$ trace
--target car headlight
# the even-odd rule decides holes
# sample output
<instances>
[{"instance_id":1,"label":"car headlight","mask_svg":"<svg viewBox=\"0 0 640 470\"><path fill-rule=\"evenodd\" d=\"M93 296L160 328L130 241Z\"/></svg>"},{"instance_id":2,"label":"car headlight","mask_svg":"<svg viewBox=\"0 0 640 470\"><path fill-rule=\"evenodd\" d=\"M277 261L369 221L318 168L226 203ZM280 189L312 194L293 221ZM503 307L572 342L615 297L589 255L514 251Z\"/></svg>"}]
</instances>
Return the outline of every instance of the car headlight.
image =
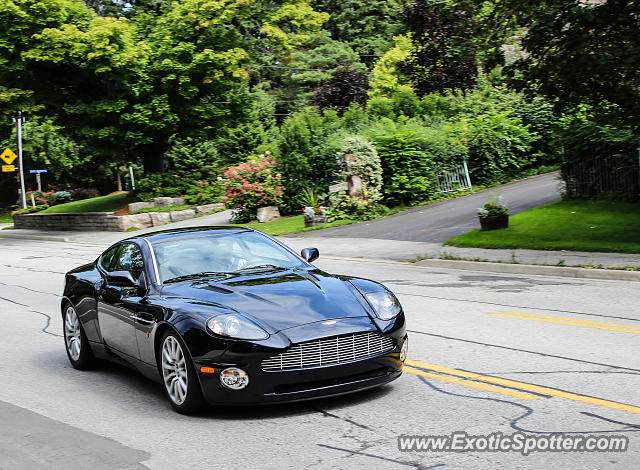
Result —
<instances>
[{"instance_id":1,"label":"car headlight","mask_svg":"<svg viewBox=\"0 0 640 470\"><path fill-rule=\"evenodd\" d=\"M207 321L207 328L213 333L217 335L238 339L255 340L265 339L270 335L259 326L243 316L238 314L223 314L212 318Z\"/></svg>"},{"instance_id":2,"label":"car headlight","mask_svg":"<svg viewBox=\"0 0 640 470\"><path fill-rule=\"evenodd\" d=\"M387 291L368 292L364 294L366 298L372 307L376 315L379 318L383 320L389 320L397 316L401 312L401 307L398 301L393 294Z\"/></svg>"}]
</instances>

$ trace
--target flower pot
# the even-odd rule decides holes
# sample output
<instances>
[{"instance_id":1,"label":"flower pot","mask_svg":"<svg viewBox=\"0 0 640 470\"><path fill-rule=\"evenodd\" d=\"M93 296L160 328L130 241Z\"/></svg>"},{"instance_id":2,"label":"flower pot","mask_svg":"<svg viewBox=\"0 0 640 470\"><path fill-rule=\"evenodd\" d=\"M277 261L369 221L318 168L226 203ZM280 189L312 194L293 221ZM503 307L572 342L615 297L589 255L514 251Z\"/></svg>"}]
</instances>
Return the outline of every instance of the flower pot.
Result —
<instances>
[{"instance_id":1,"label":"flower pot","mask_svg":"<svg viewBox=\"0 0 640 470\"><path fill-rule=\"evenodd\" d=\"M494 230L508 228L508 215L496 215L492 216L484 217L479 217L480 226L482 231Z\"/></svg>"},{"instance_id":2,"label":"flower pot","mask_svg":"<svg viewBox=\"0 0 640 470\"><path fill-rule=\"evenodd\" d=\"M321 225L326 223L327 222L326 217L325 215L316 215L312 217L305 217L304 219L306 228L307 227L311 227Z\"/></svg>"}]
</instances>

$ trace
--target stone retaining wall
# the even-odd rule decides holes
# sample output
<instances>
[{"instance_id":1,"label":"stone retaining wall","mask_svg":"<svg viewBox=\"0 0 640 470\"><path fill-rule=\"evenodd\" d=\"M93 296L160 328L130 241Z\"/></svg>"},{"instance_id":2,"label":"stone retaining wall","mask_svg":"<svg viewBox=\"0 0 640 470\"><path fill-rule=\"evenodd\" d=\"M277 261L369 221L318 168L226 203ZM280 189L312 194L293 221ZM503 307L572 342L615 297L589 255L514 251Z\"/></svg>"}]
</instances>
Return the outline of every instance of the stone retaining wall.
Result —
<instances>
[{"instance_id":1,"label":"stone retaining wall","mask_svg":"<svg viewBox=\"0 0 640 470\"><path fill-rule=\"evenodd\" d=\"M19 229L49 230L62 231L112 231L121 232L131 228L149 228L192 218L197 214L205 215L215 209L225 207L221 204L211 204L178 211L152 212L120 216L116 216L111 213L102 212L45 214L40 213L13 215L14 228Z\"/></svg>"}]
</instances>

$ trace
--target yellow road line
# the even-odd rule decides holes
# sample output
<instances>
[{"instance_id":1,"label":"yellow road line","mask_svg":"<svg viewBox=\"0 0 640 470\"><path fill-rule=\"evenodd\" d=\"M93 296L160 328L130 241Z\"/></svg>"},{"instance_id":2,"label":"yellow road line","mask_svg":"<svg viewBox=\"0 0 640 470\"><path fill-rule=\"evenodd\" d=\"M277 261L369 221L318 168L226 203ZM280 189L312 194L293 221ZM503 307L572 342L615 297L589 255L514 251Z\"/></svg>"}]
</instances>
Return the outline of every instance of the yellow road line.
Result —
<instances>
[{"instance_id":1,"label":"yellow road line","mask_svg":"<svg viewBox=\"0 0 640 470\"><path fill-rule=\"evenodd\" d=\"M431 373L410 367L404 366L403 371L412 374L425 377L462 385L469 387L483 390L502 394L517 398L528 400L535 400L541 398L539 396L524 392L505 388L483 383L470 381L469 380Z\"/></svg>"},{"instance_id":2,"label":"yellow road line","mask_svg":"<svg viewBox=\"0 0 640 470\"><path fill-rule=\"evenodd\" d=\"M552 388L525 383L512 380L478 374L412 360L407 360L406 363L413 366L450 374L500 385L507 386L529 391L585 403L633 413L640 414L640 407L607 400L581 395Z\"/></svg>"},{"instance_id":3,"label":"yellow road line","mask_svg":"<svg viewBox=\"0 0 640 470\"><path fill-rule=\"evenodd\" d=\"M563 320L567 320L573 322L585 323L618 327L621 327L627 329L636 329L640 330L640 326L623 325L612 323L595 321L589 320L577 319L568 317L564 317L548 315L535 314L531 313L519 312L506 312L509 314L524 316L528 316L540 318L556 319Z\"/></svg>"},{"instance_id":4,"label":"yellow road line","mask_svg":"<svg viewBox=\"0 0 640 470\"><path fill-rule=\"evenodd\" d=\"M589 328L593 329L606 330L628 333L636 334L640 334L640 330L636 330L620 328L616 328L600 326L588 324L584 324L573 322L561 320L554 320L542 318L538 318L520 315L503 314L499 313L494 313L488 312L490 315L520 319L544 322ZM624 324L619 326L624 327Z\"/></svg>"}]
</instances>

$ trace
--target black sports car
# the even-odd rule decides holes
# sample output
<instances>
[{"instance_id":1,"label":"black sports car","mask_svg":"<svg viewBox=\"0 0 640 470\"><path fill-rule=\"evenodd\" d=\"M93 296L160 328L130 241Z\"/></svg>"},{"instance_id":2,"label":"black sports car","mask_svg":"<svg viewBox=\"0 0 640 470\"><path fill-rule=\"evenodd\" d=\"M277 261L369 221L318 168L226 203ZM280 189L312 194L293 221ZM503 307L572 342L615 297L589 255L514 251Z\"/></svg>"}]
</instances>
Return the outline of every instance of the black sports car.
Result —
<instances>
[{"instance_id":1,"label":"black sports car","mask_svg":"<svg viewBox=\"0 0 640 470\"><path fill-rule=\"evenodd\" d=\"M162 383L172 406L177 412L188 413L197 410L204 402L234 404L292 401L343 394L386 384L400 376L407 349L404 313L396 297L381 284L360 278L327 274L310 264L320 255L316 248L303 249L301 257L280 242L258 231L239 227L203 227L156 232L124 240L110 247L96 261L67 272L62 305L65 344L70 363L77 369L91 368L96 359L114 360L133 367L148 377Z\"/></svg>"}]
</instances>

